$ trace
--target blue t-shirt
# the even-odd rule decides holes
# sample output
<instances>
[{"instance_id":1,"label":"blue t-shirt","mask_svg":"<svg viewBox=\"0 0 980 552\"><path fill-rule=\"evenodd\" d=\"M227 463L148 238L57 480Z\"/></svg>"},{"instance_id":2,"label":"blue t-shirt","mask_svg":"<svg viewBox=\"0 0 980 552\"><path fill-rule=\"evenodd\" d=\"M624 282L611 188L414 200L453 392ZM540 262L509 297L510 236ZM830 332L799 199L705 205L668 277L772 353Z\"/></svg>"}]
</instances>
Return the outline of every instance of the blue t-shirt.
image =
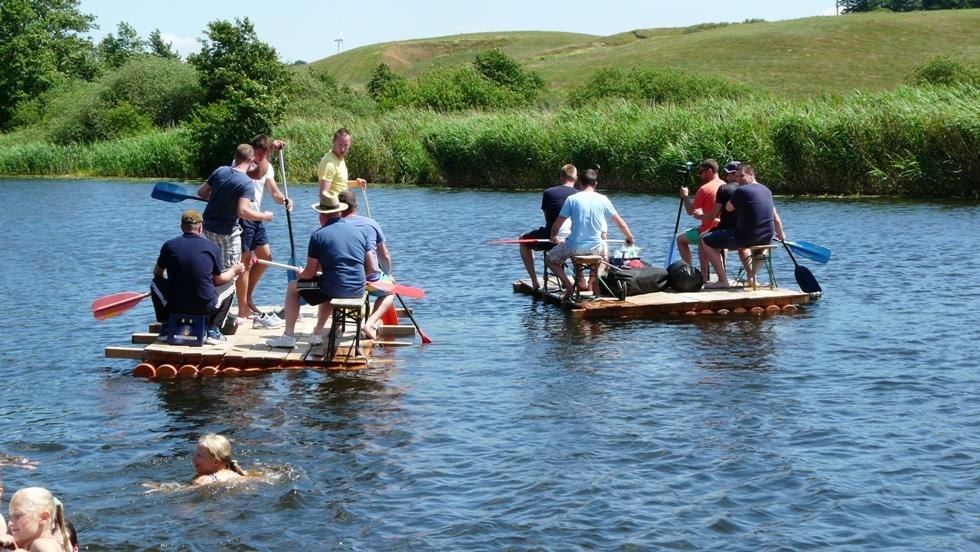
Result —
<instances>
[{"instance_id":1,"label":"blue t-shirt","mask_svg":"<svg viewBox=\"0 0 980 552\"><path fill-rule=\"evenodd\" d=\"M166 270L168 289L166 296L170 312L198 312L209 305L216 298L213 277L221 272L218 260L219 254L217 246L202 236L192 233L184 233L183 235L172 239L163 244L156 265Z\"/></svg>"},{"instance_id":2,"label":"blue t-shirt","mask_svg":"<svg viewBox=\"0 0 980 552\"><path fill-rule=\"evenodd\" d=\"M559 185L546 189L542 196L542 201L541 208L544 212L545 216L545 228L550 231L555 221L558 217L565 202L568 197L580 191L570 186Z\"/></svg>"},{"instance_id":3,"label":"blue t-shirt","mask_svg":"<svg viewBox=\"0 0 980 552\"><path fill-rule=\"evenodd\" d=\"M240 197L245 197L251 201L255 200L254 182L243 172L235 170L228 166L224 166L214 170L205 182L211 186L212 192L206 208L203 213L204 229L220 234L230 235L238 224L238 205Z\"/></svg>"},{"instance_id":4,"label":"blue t-shirt","mask_svg":"<svg viewBox=\"0 0 980 552\"><path fill-rule=\"evenodd\" d=\"M560 215L567 217L572 221L571 233L566 240L567 246L573 250L582 250L591 249L602 245L601 234L607 229L606 218L619 214L605 195L592 191L583 191L568 197L561 209Z\"/></svg>"},{"instance_id":5,"label":"blue t-shirt","mask_svg":"<svg viewBox=\"0 0 980 552\"><path fill-rule=\"evenodd\" d=\"M762 184L756 183L739 185L731 199L737 218L734 237L737 243L747 246L754 245L765 245L770 243L775 230L775 226L773 214L774 208L773 198L770 190Z\"/></svg>"},{"instance_id":6,"label":"blue t-shirt","mask_svg":"<svg viewBox=\"0 0 980 552\"><path fill-rule=\"evenodd\" d=\"M374 219L359 215L353 215L355 216L345 217L345 220L363 233L367 241L369 251L376 251L378 246L385 243L385 238L382 230L380 226Z\"/></svg>"},{"instance_id":7,"label":"blue t-shirt","mask_svg":"<svg viewBox=\"0 0 980 552\"><path fill-rule=\"evenodd\" d=\"M368 249L367 240L362 232L342 218L337 218L330 221L311 235L307 256L317 259L321 266L322 274L320 278L320 294L333 298L363 296L365 289L365 256Z\"/></svg>"},{"instance_id":8,"label":"blue t-shirt","mask_svg":"<svg viewBox=\"0 0 980 552\"><path fill-rule=\"evenodd\" d=\"M369 254L374 255L377 262L377 249L380 245L385 243L385 238L382 230L380 226L374 219L359 215L349 216L344 219L363 233L367 242ZM379 264L379 270L367 277L367 280L373 282L378 280L381 276Z\"/></svg>"}]
</instances>

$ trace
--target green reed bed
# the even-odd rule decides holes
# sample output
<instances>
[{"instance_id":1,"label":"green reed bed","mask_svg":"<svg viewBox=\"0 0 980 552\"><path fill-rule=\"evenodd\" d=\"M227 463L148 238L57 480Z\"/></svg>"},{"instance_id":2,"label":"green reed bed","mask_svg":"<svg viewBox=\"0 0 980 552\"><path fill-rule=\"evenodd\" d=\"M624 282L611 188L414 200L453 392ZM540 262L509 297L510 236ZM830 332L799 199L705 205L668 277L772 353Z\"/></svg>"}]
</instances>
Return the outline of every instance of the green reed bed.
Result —
<instances>
[{"instance_id":1,"label":"green reed bed","mask_svg":"<svg viewBox=\"0 0 980 552\"><path fill-rule=\"evenodd\" d=\"M719 160L738 159L755 163L760 180L781 194L838 194L978 197L977 176L980 172L980 91L969 86L956 88L903 88L890 93L860 93L805 102L769 98L715 99L679 107L612 100L577 108L516 110L443 114L414 109L400 109L371 116L340 116L323 120L289 119L274 133L289 143L286 153L290 182L315 182L317 162L330 147L333 131L342 125L352 130L355 142L348 160L351 174L371 181L509 189L539 189L553 181L561 164L574 163L581 169L601 164L601 184L608 188L669 193L689 181L682 164L711 156ZM179 129L88 146L54 146L15 135L0 136L0 175L66 175L199 178L194 172L188 135Z\"/></svg>"},{"instance_id":2,"label":"green reed bed","mask_svg":"<svg viewBox=\"0 0 980 552\"><path fill-rule=\"evenodd\" d=\"M153 131L143 135L87 145L57 145L44 142L22 141L23 136L8 135L0 139L0 174L11 175L142 177L197 178L193 164L193 151L188 134L181 129L166 131Z\"/></svg>"}]
</instances>

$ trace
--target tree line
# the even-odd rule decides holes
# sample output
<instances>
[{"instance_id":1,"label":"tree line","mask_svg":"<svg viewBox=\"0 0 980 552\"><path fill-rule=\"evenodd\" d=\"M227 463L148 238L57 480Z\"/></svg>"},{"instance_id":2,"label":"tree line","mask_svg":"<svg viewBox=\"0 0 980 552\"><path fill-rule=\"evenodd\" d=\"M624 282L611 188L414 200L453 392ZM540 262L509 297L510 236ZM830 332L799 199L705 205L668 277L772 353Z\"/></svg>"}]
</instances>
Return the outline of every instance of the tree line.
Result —
<instances>
[{"instance_id":1,"label":"tree line","mask_svg":"<svg viewBox=\"0 0 980 552\"><path fill-rule=\"evenodd\" d=\"M838 5L844 13L853 13L866 12L883 9L898 12L925 10L959 9L980 8L980 0L839 0Z\"/></svg>"}]
</instances>

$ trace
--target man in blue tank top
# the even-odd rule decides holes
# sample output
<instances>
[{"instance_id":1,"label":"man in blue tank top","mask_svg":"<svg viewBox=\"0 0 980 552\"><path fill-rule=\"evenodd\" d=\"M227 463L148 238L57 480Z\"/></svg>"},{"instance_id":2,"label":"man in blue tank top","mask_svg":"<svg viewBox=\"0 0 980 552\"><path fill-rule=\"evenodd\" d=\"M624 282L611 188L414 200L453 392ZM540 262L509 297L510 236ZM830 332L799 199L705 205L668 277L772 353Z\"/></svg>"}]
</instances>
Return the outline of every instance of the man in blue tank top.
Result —
<instances>
[{"instance_id":1,"label":"man in blue tank top","mask_svg":"<svg viewBox=\"0 0 980 552\"><path fill-rule=\"evenodd\" d=\"M192 209L181 214L181 225L182 235L172 239L163 244L153 271L154 277L151 287L151 294L157 321L166 324L171 313L195 315L206 315L209 339L221 339L216 326L227 314L233 298L234 288L231 282L246 269L242 263L237 263L222 271L218 262L219 254L217 246L201 236L203 221L201 213Z\"/></svg>"},{"instance_id":2,"label":"man in blue tank top","mask_svg":"<svg viewBox=\"0 0 980 552\"><path fill-rule=\"evenodd\" d=\"M703 238L709 260L719 277L718 281L705 286L706 289L718 289L731 287L723 266L720 249L743 249L757 245L769 245L774 234L780 241L785 239L782 223L774 205L772 193L767 187L757 182L754 169L751 165L741 164L735 174L739 185L723 209L736 214L735 228L718 230L707 233ZM749 280L754 276L750 273Z\"/></svg>"},{"instance_id":3,"label":"man in blue tank top","mask_svg":"<svg viewBox=\"0 0 980 552\"><path fill-rule=\"evenodd\" d=\"M311 343L316 344L322 343L322 338L319 334L332 312L331 299L359 297L364 296L366 277L378 271L373 256L367 254L369 250L367 239L359 229L342 218L341 214L348 206L338 200L338 196L325 190L321 195L320 202L311 206L318 212L321 226L309 239L307 264L297 275L297 280L289 283L285 298L286 324L283 336L265 341L268 346L282 348L292 348L296 346L295 327L299 312L299 292L297 286L298 281L318 279L319 289L316 293L304 293L303 297L308 303L319 306L318 317Z\"/></svg>"},{"instance_id":4,"label":"man in blue tank top","mask_svg":"<svg viewBox=\"0 0 980 552\"><path fill-rule=\"evenodd\" d=\"M520 244L520 253L525 267L531 279L533 289L537 290L540 286L535 269L533 251L549 251L555 244L550 241L551 229L568 197L578 192L574 185L577 179L577 170L574 165L566 164L561 169L559 175L559 184L546 189L542 196L541 207L545 217L545 225L520 236L522 240L534 239L541 240L550 240L534 243Z\"/></svg>"}]
</instances>

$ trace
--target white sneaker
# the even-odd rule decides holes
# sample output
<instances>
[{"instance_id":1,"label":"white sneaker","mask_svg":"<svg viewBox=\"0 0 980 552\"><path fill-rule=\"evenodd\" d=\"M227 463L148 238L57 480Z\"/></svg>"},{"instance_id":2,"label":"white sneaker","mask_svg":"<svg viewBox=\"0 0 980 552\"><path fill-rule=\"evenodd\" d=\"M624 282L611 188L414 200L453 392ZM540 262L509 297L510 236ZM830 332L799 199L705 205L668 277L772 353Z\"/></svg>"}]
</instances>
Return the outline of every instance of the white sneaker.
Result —
<instances>
[{"instance_id":1,"label":"white sneaker","mask_svg":"<svg viewBox=\"0 0 980 552\"><path fill-rule=\"evenodd\" d=\"M316 346L321 346L323 342L323 341L322 337L320 333L313 333L310 338L310 341L311 345Z\"/></svg>"},{"instance_id":2,"label":"white sneaker","mask_svg":"<svg viewBox=\"0 0 980 552\"><path fill-rule=\"evenodd\" d=\"M257 317L253 319L253 327L270 328L277 328L285 326L285 322L273 313L269 313L269 314Z\"/></svg>"},{"instance_id":3,"label":"white sneaker","mask_svg":"<svg viewBox=\"0 0 980 552\"><path fill-rule=\"evenodd\" d=\"M284 334L276 338L266 340L266 344L271 347L278 348L294 348L296 345L296 338L293 336L289 336Z\"/></svg>"}]
</instances>

